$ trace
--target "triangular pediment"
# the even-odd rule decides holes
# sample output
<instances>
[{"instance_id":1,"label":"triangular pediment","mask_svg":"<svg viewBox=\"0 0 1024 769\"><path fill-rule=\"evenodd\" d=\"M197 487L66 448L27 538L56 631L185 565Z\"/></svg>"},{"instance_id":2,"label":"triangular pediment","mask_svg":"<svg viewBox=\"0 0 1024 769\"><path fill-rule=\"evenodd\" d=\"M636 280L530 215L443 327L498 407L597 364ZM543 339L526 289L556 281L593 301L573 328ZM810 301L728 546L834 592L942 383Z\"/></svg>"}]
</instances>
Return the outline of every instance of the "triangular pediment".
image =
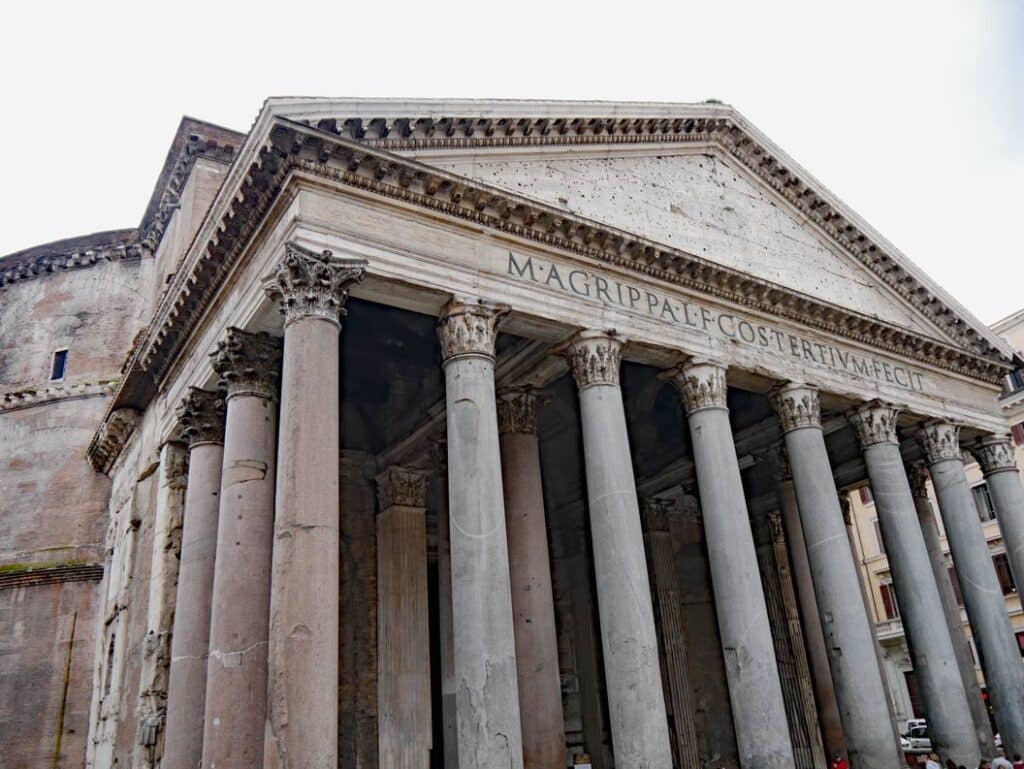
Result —
<instances>
[{"instance_id":1,"label":"triangular pediment","mask_svg":"<svg viewBox=\"0 0 1024 769\"><path fill-rule=\"evenodd\" d=\"M270 98L256 124L285 118L481 182L714 262L819 301L1007 365L1014 355L1007 345L733 108L717 102L684 104L583 102L294 98Z\"/></svg>"}]
</instances>

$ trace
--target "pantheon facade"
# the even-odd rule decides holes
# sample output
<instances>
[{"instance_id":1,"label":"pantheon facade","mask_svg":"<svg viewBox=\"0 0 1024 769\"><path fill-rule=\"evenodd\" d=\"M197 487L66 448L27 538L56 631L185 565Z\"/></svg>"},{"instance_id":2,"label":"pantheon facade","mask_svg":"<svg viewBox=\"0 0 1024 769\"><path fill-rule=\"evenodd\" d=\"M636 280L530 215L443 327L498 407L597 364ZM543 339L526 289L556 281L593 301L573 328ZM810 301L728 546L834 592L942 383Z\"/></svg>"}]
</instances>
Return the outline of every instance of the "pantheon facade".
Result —
<instances>
[{"instance_id":1,"label":"pantheon facade","mask_svg":"<svg viewBox=\"0 0 1024 769\"><path fill-rule=\"evenodd\" d=\"M0 259L0 740L4 766L175 769L554 769L577 763L600 769L812 769L841 751L856 769L892 769L904 763L840 500L851 489L870 485L934 748L944 759L975 767L998 731L1009 752L1024 752L1024 669L963 469L966 455L981 463L1014 573L1024 579L1024 495L997 399L1003 378L1021 364L1008 346L737 111L723 104L307 99L269 98L246 134L185 118L138 226L39 246ZM919 519L921 478L934 486L987 685L988 708L965 670Z\"/></svg>"}]
</instances>

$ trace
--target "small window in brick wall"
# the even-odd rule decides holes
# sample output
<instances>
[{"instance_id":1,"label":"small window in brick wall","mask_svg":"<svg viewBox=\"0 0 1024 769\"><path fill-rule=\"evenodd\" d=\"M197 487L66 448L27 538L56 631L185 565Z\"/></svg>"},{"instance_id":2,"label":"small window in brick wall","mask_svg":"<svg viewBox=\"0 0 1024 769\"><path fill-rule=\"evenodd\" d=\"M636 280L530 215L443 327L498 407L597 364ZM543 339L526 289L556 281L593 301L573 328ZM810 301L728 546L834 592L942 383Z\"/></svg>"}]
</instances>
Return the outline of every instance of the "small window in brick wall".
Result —
<instances>
[{"instance_id":1,"label":"small window in brick wall","mask_svg":"<svg viewBox=\"0 0 1024 769\"><path fill-rule=\"evenodd\" d=\"M60 381L64 379L66 370L68 354L68 349L64 348L54 351L52 359L50 377L50 381Z\"/></svg>"}]
</instances>

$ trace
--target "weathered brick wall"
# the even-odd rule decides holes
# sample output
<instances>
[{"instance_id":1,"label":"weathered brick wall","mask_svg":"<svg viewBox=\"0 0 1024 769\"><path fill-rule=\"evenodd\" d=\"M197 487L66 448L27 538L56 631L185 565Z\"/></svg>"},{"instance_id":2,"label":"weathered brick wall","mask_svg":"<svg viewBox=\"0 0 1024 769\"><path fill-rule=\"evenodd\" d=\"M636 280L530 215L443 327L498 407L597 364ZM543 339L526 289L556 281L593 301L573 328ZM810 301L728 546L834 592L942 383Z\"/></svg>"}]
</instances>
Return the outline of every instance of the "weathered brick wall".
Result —
<instances>
[{"instance_id":1,"label":"weathered brick wall","mask_svg":"<svg viewBox=\"0 0 1024 769\"><path fill-rule=\"evenodd\" d=\"M105 560L104 547L110 480L92 470L84 453L106 409L110 387L103 384L117 378L122 361L141 322L136 304L145 269L141 261L120 261L51 274L15 283L0 290L0 481L0 742L4 766L75 768L85 764L100 598L99 567ZM52 351L62 346L70 349L64 382L49 384Z\"/></svg>"}]
</instances>

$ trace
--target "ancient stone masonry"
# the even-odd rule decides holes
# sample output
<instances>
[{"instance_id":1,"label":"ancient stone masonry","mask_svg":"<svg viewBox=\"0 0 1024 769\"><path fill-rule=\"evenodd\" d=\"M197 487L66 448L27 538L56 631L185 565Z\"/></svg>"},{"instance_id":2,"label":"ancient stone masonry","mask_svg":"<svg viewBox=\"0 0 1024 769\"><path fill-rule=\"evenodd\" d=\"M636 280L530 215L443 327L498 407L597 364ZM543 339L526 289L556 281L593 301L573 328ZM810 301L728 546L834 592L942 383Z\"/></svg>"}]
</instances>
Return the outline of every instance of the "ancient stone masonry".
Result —
<instances>
[{"instance_id":1,"label":"ancient stone masonry","mask_svg":"<svg viewBox=\"0 0 1024 769\"><path fill-rule=\"evenodd\" d=\"M971 446L971 452L987 474L1008 470L1016 471L1017 467L1013 445L1009 438L1005 436L998 436L990 439L980 440Z\"/></svg>"},{"instance_id":2,"label":"ancient stone masonry","mask_svg":"<svg viewBox=\"0 0 1024 769\"><path fill-rule=\"evenodd\" d=\"M900 411L900 407L875 401L870 408L859 409L849 415L850 422L854 427L862 444L865 448L883 443L897 444L898 440L897 431L897 421Z\"/></svg>"},{"instance_id":3,"label":"ancient stone masonry","mask_svg":"<svg viewBox=\"0 0 1024 769\"><path fill-rule=\"evenodd\" d=\"M217 349L210 356L213 369L220 377L219 385L228 391L228 396L253 396L273 400L277 400L280 365L282 353L280 340L267 334L254 334L230 327L224 340L218 342Z\"/></svg>"},{"instance_id":4,"label":"ancient stone masonry","mask_svg":"<svg viewBox=\"0 0 1024 769\"><path fill-rule=\"evenodd\" d=\"M299 319L309 317L323 318L337 324L346 312L344 307L350 288L364 279L366 264L365 260L336 259L329 250L316 254L290 242L286 247L285 257L264 284L265 291L272 300L279 302L286 325Z\"/></svg>"},{"instance_id":5,"label":"ancient stone masonry","mask_svg":"<svg viewBox=\"0 0 1024 769\"><path fill-rule=\"evenodd\" d=\"M665 374L679 392L688 413L692 413L705 409L726 407L726 372L723 367L710 363L695 361Z\"/></svg>"},{"instance_id":6,"label":"ancient stone masonry","mask_svg":"<svg viewBox=\"0 0 1024 769\"><path fill-rule=\"evenodd\" d=\"M594 333L582 333L564 347L563 353L569 363L574 378L580 390L599 385L618 385L623 343L626 341L619 338L612 332L596 332Z\"/></svg>"},{"instance_id":7,"label":"ancient stone masonry","mask_svg":"<svg viewBox=\"0 0 1024 769\"><path fill-rule=\"evenodd\" d=\"M443 357L446 362L458 356L474 354L493 357L498 323L504 311L500 309L493 309L486 306L453 302L438 320L438 333L441 344Z\"/></svg>"},{"instance_id":8,"label":"ancient stone masonry","mask_svg":"<svg viewBox=\"0 0 1024 769\"><path fill-rule=\"evenodd\" d=\"M799 385L788 385L775 389L772 394L772 403L778 415L784 432L810 426L820 426L821 421L820 406L816 388Z\"/></svg>"},{"instance_id":9,"label":"ancient stone masonry","mask_svg":"<svg viewBox=\"0 0 1024 769\"><path fill-rule=\"evenodd\" d=\"M111 467L138 424L139 414L135 409L123 408L112 411L98 432L91 447L89 458L94 468L100 472L109 473Z\"/></svg>"},{"instance_id":10,"label":"ancient stone masonry","mask_svg":"<svg viewBox=\"0 0 1024 769\"><path fill-rule=\"evenodd\" d=\"M203 443L224 443L224 420L226 409L224 393L207 391L191 386L185 399L179 408L178 413L182 436L190 448Z\"/></svg>"},{"instance_id":11,"label":"ancient stone masonry","mask_svg":"<svg viewBox=\"0 0 1024 769\"><path fill-rule=\"evenodd\" d=\"M925 425L918 433L919 440L924 450L929 464L933 464L946 459L962 460L959 439L960 427L949 422L933 421Z\"/></svg>"}]
</instances>

